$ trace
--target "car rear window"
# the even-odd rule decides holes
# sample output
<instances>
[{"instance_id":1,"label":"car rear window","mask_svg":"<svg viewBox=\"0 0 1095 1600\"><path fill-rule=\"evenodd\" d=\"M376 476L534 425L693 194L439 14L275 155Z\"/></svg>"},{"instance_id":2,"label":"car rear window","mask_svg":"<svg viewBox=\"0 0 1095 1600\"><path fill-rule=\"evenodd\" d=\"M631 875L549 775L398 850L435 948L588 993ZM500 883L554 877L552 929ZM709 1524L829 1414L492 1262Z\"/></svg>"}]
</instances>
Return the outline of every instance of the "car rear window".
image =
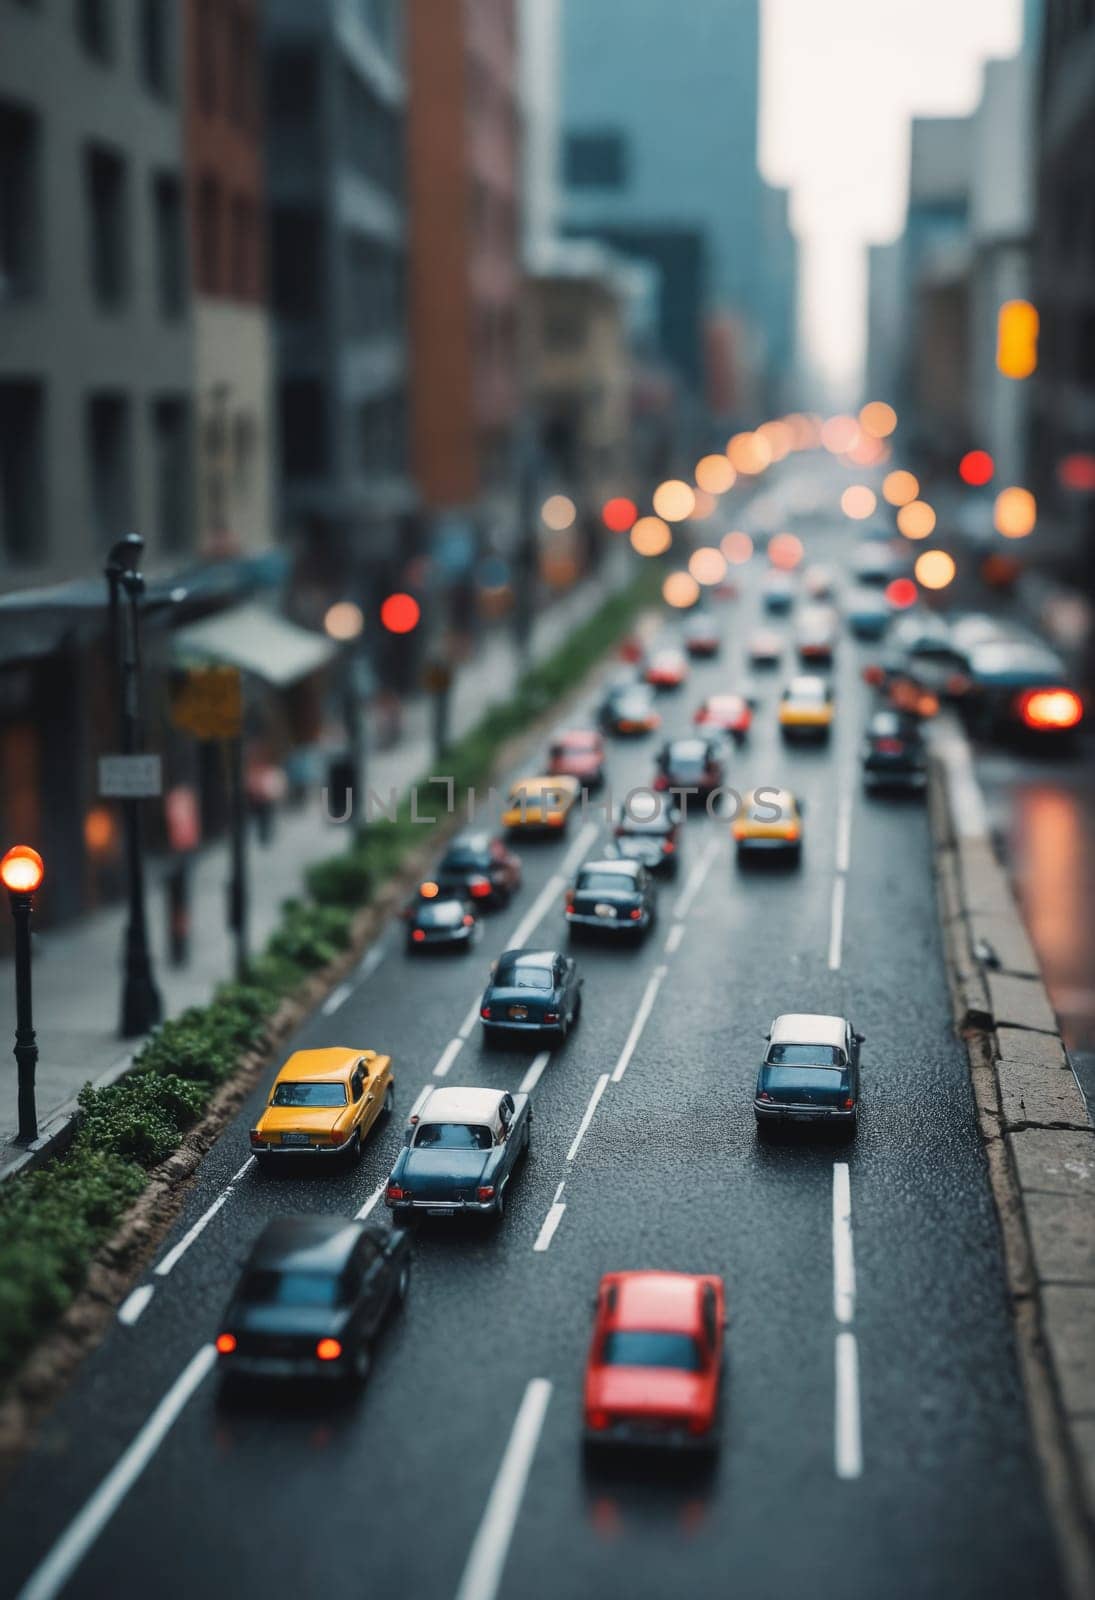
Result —
<instances>
[{"instance_id":1,"label":"car rear window","mask_svg":"<svg viewBox=\"0 0 1095 1600\"><path fill-rule=\"evenodd\" d=\"M464 914L463 905L459 900L435 902L420 906L418 910L417 919L420 925L428 927L447 927L459 924Z\"/></svg>"},{"instance_id":2,"label":"car rear window","mask_svg":"<svg viewBox=\"0 0 1095 1600\"><path fill-rule=\"evenodd\" d=\"M462 847L448 851L442 860L440 870L454 872L480 870L488 865L485 853L470 847Z\"/></svg>"},{"instance_id":3,"label":"car rear window","mask_svg":"<svg viewBox=\"0 0 1095 1600\"><path fill-rule=\"evenodd\" d=\"M324 1273L297 1271L279 1271L272 1269L256 1269L248 1274L243 1289L243 1298L249 1302L290 1307L329 1307L339 1303L341 1282L339 1276Z\"/></svg>"},{"instance_id":4,"label":"car rear window","mask_svg":"<svg viewBox=\"0 0 1095 1600\"><path fill-rule=\"evenodd\" d=\"M588 872L580 874L576 886L579 893L616 893L634 891L636 881L630 872L619 872Z\"/></svg>"},{"instance_id":5,"label":"car rear window","mask_svg":"<svg viewBox=\"0 0 1095 1600\"><path fill-rule=\"evenodd\" d=\"M436 1148L466 1150L487 1150L492 1149L493 1141L490 1129L483 1125L473 1125L457 1123L424 1123L418 1127L414 1140L414 1148Z\"/></svg>"},{"instance_id":6,"label":"car rear window","mask_svg":"<svg viewBox=\"0 0 1095 1600\"><path fill-rule=\"evenodd\" d=\"M699 1372L703 1365L701 1351L695 1339L687 1334L663 1331L619 1330L605 1335L601 1358L603 1365L666 1368L690 1372Z\"/></svg>"},{"instance_id":7,"label":"car rear window","mask_svg":"<svg viewBox=\"0 0 1095 1600\"><path fill-rule=\"evenodd\" d=\"M299 1082L288 1081L277 1084L270 1104L285 1107L338 1107L346 1104L346 1089L344 1084L336 1082Z\"/></svg>"},{"instance_id":8,"label":"car rear window","mask_svg":"<svg viewBox=\"0 0 1095 1600\"><path fill-rule=\"evenodd\" d=\"M554 979L551 969L519 963L511 963L497 968L495 981L499 986L506 987L551 990L554 986Z\"/></svg>"},{"instance_id":9,"label":"car rear window","mask_svg":"<svg viewBox=\"0 0 1095 1600\"><path fill-rule=\"evenodd\" d=\"M846 1063L844 1051L840 1047L793 1043L777 1043L770 1046L766 1059L769 1065L832 1067L843 1067Z\"/></svg>"}]
</instances>

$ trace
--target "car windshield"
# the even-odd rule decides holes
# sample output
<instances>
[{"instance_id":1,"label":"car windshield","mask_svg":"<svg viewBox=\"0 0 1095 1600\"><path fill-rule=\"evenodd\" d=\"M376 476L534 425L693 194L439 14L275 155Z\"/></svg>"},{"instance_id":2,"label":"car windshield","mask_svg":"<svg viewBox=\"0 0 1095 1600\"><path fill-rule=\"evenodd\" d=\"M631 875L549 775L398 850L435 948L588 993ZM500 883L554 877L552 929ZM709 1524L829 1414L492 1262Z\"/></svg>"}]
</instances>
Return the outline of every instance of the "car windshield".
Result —
<instances>
[{"instance_id":1,"label":"car windshield","mask_svg":"<svg viewBox=\"0 0 1095 1600\"><path fill-rule=\"evenodd\" d=\"M277 1084L271 1103L275 1106L288 1107L338 1107L346 1104L346 1086L337 1082L299 1082L287 1081Z\"/></svg>"},{"instance_id":2,"label":"car windshield","mask_svg":"<svg viewBox=\"0 0 1095 1600\"><path fill-rule=\"evenodd\" d=\"M452 849L445 855L441 863L441 871L456 872L482 870L488 865L483 853L469 846Z\"/></svg>"},{"instance_id":3,"label":"car windshield","mask_svg":"<svg viewBox=\"0 0 1095 1600\"><path fill-rule=\"evenodd\" d=\"M255 1269L248 1274L243 1290L243 1298L249 1302L287 1307L327 1307L336 1305L339 1299L340 1281L338 1276L325 1273L298 1271L279 1271L275 1269Z\"/></svg>"},{"instance_id":4,"label":"car windshield","mask_svg":"<svg viewBox=\"0 0 1095 1600\"><path fill-rule=\"evenodd\" d=\"M576 886L579 893L624 893L633 892L635 888L635 878L628 872L587 872L580 875Z\"/></svg>"},{"instance_id":5,"label":"car windshield","mask_svg":"<svg viewBox=\"0 0 1095 1600\"><path fill-rule=\"evenodd\" d=\"M673 820L664 813L660 816L648 817L634 817L626 814L622 816L618 825L619 832L623 835L636 835L659 836L672 832Z\"/></svg>"},{"instance_id":6,"label":"car windshield","mask_svg":"<svg viewBox=\"0 0 1095 1600\"><path fill-rule=\"evenodd\" d=\"M679 741L667 748L666 755L666 764L674 767L702 765L707 757L707 747L701 741Z\"/></svg>"},{"instance_id":7,"label":"car windshield","mask_svg":"<svg viewBox=\"0 0 1095 1600\"><path fill-rule=\"evenodd\" d=\"M457 1123L424 1123L418 1127L414 1140L414 1147L465 1150L489 1150L493 1143L491 1131L487 1126Z\"/></svg>"},{"instance_id":8,"label":"car windshield","mask_svg":"<svg viewBox=\"0 0 1095 1600\"><path fill-rule=\"evenodd\" d=\"M499 966L496 976L496 983L502 987L550 990L555 986L551 969L520 963Z\"/></svg>"},{"instance_id":9,"label":"car windshield","mask_svg":"<svg viewBox=\"0 0 1095 1600\"><path fill-rule=\"evenodd\" d=\"M660 853L660 845L657 837L639 832L634 834L623 834L615 841L616 849L622 858L641 860Z\"/></svg>"},{"instance_id":10,"label":"car windshield","mask_svg":"<svg viewBox=\"0 0 1095 1600\"><path fill-rule=\"evenodd\" d=\"M601 1357L603 1365L667 1368L690 1372L701 1372L703 1363L700 1349L696 1340L688 1334L663 1331L620 1330L608 1333L605 1338Z\"/></svg>"},{"instance_id":11,"label":"car windshield","mask_svg":"<svg viewBox=\"0 0 1095 1600\"><path fill-rule=\"evenodd\" d=\"M823 703L826 697L826 689L824 684L816 680L799 680L788 687L784 694L784 699L810 703Z\"/></svg>"},{"instance_id":12,"label":"car windshield","mask_svg":"<svg viewBox=\"0 0 1095 1600\"><path fill-rule=\"evenodd\" d=\"M767 1063L773 1065L799 1065L832 1068L844 1067L846 1061L844 1050L835 1046L800 1043L777 1043L770 1046L766 1059Z\"/></svg>"}]
</instances>

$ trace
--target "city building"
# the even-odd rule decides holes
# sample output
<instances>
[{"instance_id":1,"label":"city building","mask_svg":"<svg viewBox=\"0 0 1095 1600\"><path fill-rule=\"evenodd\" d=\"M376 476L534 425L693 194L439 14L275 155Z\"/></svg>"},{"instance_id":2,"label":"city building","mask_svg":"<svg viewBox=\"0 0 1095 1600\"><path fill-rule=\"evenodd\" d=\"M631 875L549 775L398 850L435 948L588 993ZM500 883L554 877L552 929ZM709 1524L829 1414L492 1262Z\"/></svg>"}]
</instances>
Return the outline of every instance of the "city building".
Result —
<instances>
[{"instance_id":1,"label":"city building","mask_svg":"<svg viewBox=\"0 0 1095 1600\"><path fill-rule=\"evenodd\" d=\"M407 8L409 283L411 355L411 456L415 481L438 535L465 550L474 543L473 527L495 548L505 548L515 524L516 432L520 408L519 351L521 135L518 93L516 0L411 0Z\"/></svg>"},{"instance_id":2,"label":"city building","mask_svg":"<svg viewBox=\"0 0 1095 1600\"><path fill-rule=\"evenodd\" d=\"M272 345L266 293L264 163L258 0L185 0L184 147L194 334L194 401L196 412L198 549L201 555L221 558L269 546L274 535L272 389Z\"/></svg>"},{"instance_id":3,"label":"city building","mask_svg":"<svg viewBox=\"0 0 1095 1600\"><path fill-rule=\"evenodd\" d=\"M867 327L865 381L867 396L888 401L898 396L903 308L903 241L900 237L892 242L869 244L867 255Z\"/></svg>"},{"instance_id":4,"label":"city building","mask_svg":"<svg viewBox=\"0 0 1095 1600\"><path fill-rule=\"evenodd\" d=\"M404 7L390 0L267 0L263 7L266 75L267 187L270 218L271 298L275 323L279 469L283 520L298 555L295 589L299 619L317 625L331 601L349 596L372 606L400 576L415 551L415 496L410 475L407 318L406 99Z\"/></svg>"}]
</instances>

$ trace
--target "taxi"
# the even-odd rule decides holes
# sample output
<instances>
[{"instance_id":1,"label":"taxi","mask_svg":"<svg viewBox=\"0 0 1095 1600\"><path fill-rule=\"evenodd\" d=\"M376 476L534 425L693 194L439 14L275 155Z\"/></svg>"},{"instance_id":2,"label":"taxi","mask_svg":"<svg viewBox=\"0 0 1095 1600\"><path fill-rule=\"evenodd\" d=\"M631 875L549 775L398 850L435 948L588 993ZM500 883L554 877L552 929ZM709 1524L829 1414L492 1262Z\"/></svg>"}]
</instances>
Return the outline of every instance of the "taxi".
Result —
<instances>
[{"instance_id":1,"label":"taxi","mask_svg":"<svg viewBox=\"0 0 1095 1600\"><path fill-rule=\"evenodd\" d=\"M782 735L785 741L800 737L828 740L834 715L833 690L821 676L801 675L793 678L783 691L779 707L778 719Z\"/></svg>"},{"instance_id":2,"label":"taxi","mask_svg":"<svg viewBox=\"0 0 1095 1600\"><path fill-rule=\"evenodd\" d=\"M294 1052L278 1072L265 1110L250 1133L250 1147L261 1170L279 1170L284 1165L360 1159L365 1138L380 1117L390 1115L394 1104L394 1080L390 1055L342 1046Z\"/></svg>"},{"instance_id":3,"label":"taxi","mask_svg":"<svg viewBox=\"0 0 1095 1600\"><path fill-rule=\"evenodd\" d=\"M564 832L582 788L577 778L567 775L543 775L520 780L512 786L501 819L502 825L509 833L532 832Z\"/></svg>"},{"instance_id":4,"label":"taxi","mask_svg":"<svg viewBox=\"0 0 1095 1600\"><path fill-rule=\"evenodd\" d=\"M739 865L762 855L774 855L797 862L801 857L803 804L788 790L769 787L762 787L743 794L740 810L732 825L732 837L736 843Z\"/></svg>"}]
</instances>

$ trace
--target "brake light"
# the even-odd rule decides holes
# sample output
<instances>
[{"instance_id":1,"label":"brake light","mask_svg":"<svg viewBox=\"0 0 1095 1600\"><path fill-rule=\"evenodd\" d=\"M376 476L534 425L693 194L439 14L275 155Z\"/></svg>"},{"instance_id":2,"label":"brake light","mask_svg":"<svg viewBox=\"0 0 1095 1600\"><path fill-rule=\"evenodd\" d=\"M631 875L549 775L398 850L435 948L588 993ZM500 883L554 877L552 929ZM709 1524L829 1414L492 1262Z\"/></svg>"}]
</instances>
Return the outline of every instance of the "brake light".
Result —
<instances>
[{"instance_id":1,"label":"brake light","mask_svg":"<svg viewBox=\"0 0 1095 1600\"><path fill-rule=\"evenodd\" d=\"M229 1332L221 1332L215 1342L216 1350L223 1355L232 1354L237 1348L237 1339L235 1335Z\"/></svg>"},{"instance_id":2,"label":"brake light","mask_svg":"<svg viewBox=\"0 0 1095 1600\"><path fill-rule=\"evenodd\" d=\"M495 1192L494 1185L478 1186L476 1193L478 1202L482 1203L491 1200L494 1196Z\"/></svg>"},{"instance_id":3,"label":"brake light","mask_svg":"<svg viewBox=\"0 0 1095 1600\"><path fill-rule=\"evenodd\" d=\"M789 841L793 842L799 839L800 830L798 824L794 823L790 823L785 826L784 833L784 838Z\"/></svg>"},{"instance_id":4,"label":"brake light","mask_svg":"<svg viewBox=\"0 0 1095 1600\"><path fill-rule=\"evenodd\" d=\"M463 925L466 927L470 927L474 925L475 919L473 915L469 914L465 914L463 918Z\"/></svg>"},{"instance_id":5,"label":"brake light","mask_svg":"<svg viewBox=\"0 0 1095 1600\"><path fill-rule=\"evenodd\" d=\"M748 834L748 830L746 824L742 822L736 822L733 826L733 835L736 840L741 840L746 838Z\"/></svg>"},{"instance_id":6,"label":"brake light","mask_svg":"<svg viewBox=\"0 0 1095 1600\"><path fill-rule=\"evenodd\" d=\"M904 748L904 742L894 738L881 738L875 741L876 752L891 755L903 754Z\"/></svg>"},{"instance_id":7,"label":"brake light","mask_svg":"<svg viewBox=\"0 0 1095 1600\"><path fill-rule=\"evenodd\" d=\"M544 1012L542 1018L543 1022L553 1024L559 1022L559 1015L557 1012L552 1011L548 1012Z\"/></svg>"},{"instance_id":8,"label":"brake light","mask_svg":"<svg viewBox=\"0 0 1095 1600\"><path fill-rule=\"evenodd\" d=\"M757 1097L760 1101L771 1102L773 1097L766 1091L761 1091Z\"/></svg>"},{"instance_id":9,"label":"brake light","mask_svg":"<svg viewBox=\"0 0 1095 1600\"><path fill-rule=\"evenodd\" d=\"M604 1431L609 1425L609 1418L608 1413L602 1410L592 1410L587 1415L587 1424L591 1431Z\"/></svg>"},{"instance_id":10,"label":"brake light","mask_svg":"<svg viewBox=\"0 0 1095 1600\"><path fill-rule=\"evenodd\" d=\"M667 790L669 786L669 778L664 774L658 774L654 780L653 787L655 791L663 792Z\"/></svg>"},{"instance_id":11,"label":"brake light","mask_svg":"<svg viewBox=\"0 0 1095 1600\"><path fill-rule=\"evenodd\" d=\"M335 1338L328 1337L318 1340L316 1348L316 1357L322 1361L332 1361L337 1360L342 1356L343 1350L341 1342Z\"/></svg>"},{"instance_id":12,"label":"brake light","mask_svg":"<svg viewBox=\"0 0 1095 1600\"><path fill-rule=\"evenodd\" d=\"M638 921L642 919L643 912L641 907L635 907L630 910L629 915L630 919L634 921Z\"/></svg>"},{"instance_id":13,"label":"brake light","mask_svg":"<svg viewBox=\"0 0 1095 1600\"><path fill-rule=\"evenodd\" d=\"M489 880L483 877L479 877L471 880L469 884L469 891L472 897L477 899L484 898L490 894L491 890L491 885Z\"/></svg>"},{"instance_id":14,"label":"brake light","mask_svg":"<svg viewBox=\"0 0 1095 1600\"><path fill-rule=\"evenodd\" d=\"M491 1018L491 1006L485 1003L480 1010L480 1015L481 1019L488 1020Z\"/></svg>"},{"instance_id":15,"label":"brake light","mask_svg":"<svg viewBox=\"0 0 1095 1600\"><path fill-rule=\"evenodd\" d=\"M875 686L879 686L884 682L885 676L884 669L878 665L870 665L863 670L863 679L868 685Z\"/></svg>"},{"instance_id":16,"label":"brake light","mask_svg":"<svg viewBox=\"0 0 1095 1600\"><path fill-rule=\"evenodd\" d=\"M565 907L567 911L573 910L575 897L573 890L567 890L565 897Z\"/></svg>"},{"instance_id":17,"label":"brake light","mask_svg":"<svg viewBox=\"0 0 1095 1600\"><path fill-rule=\"evenodd\" d=\"M397 1184L389 1183L386 1188L386 1199L398 1201L402 1200L406 1197L403 1188Z\"/></svg>"},{"instance_id":18,"label":"brake light","mask_svg":"<svg viewBox=\"0 0 1095 1600\"><path fill-rule=\"evenodd\" d=\"M412 938L414 942L422 942L425 940L426 936L424 931L420 929L415 929L412 933Z\"/></svg>"},{"instance_id":19,"label":"brake light","mask_svg":"<svg viewBox=\"0 0 1095 1600\"><path fill-rule=\"evenodd\" d=\"M663 854L671 854L675 852L675 841L671 839L666 839L662 845Z\"/></svg>"},{"instance_id":20,"label":"brake light","mask_svg":"<svg viewBox=\"0 0 1095 1600\"><path fill-rule=\"evenodd\" d=\"M262 1148L265 1143L260 1132L257 1128L252 1128L249 1133L249 1140L252 1147Z\"/></svg>"},{"instance_id":21,"label":"brake light","mask_svg":"<svg viewBox=\"0 0 1095 1600\"><path fill-rule=\"evenodd\" d=\"M844 1109L853 1109L854 1105L854 1099L851 1097L846 1097L843 1103Z\"/></svg>"},{"instance_id":22,"label":"brake light","mask_svg":"<svg viewBox=\"0 0 1095 1600\"><path fill-rule=\"evenodd\" d=\"M1030 691L1021 696L1018 703L1019 714L1025 726L1033 730L1062 731L1070 729L1078 725L1083 715L1083 706L1080 697L1072 691L1064 688L1054 688Z\"/></svg>"}]
</instances>

